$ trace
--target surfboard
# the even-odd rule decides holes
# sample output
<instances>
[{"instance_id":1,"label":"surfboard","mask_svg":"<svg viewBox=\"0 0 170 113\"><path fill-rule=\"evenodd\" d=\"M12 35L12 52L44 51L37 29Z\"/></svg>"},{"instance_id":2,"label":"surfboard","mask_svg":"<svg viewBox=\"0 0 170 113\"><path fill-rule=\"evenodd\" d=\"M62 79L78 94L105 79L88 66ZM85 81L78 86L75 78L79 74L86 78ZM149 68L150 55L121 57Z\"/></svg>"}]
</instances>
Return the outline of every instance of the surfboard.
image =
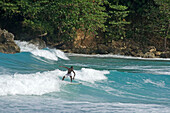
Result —
<instances>
[{"instance_id":1,"label":"surfboard","mask_svg":"<svg viewBox=\"0 0 170 113\"><path fill-rule=\"evenodd\" d=\"M67 83L70 85L79 85L83 83L81 83Z\"/></svg>"},{"instance_id":2,"label":"surfboard","mask_svg":"<svg viewBox=\"0 0 170 113\"><path fill-rule=\"evenodd\" d=\"M63 81L61 81L65 84L72 85L79 85L83 83L75 82Z\"/></svg>"}]
</instances>

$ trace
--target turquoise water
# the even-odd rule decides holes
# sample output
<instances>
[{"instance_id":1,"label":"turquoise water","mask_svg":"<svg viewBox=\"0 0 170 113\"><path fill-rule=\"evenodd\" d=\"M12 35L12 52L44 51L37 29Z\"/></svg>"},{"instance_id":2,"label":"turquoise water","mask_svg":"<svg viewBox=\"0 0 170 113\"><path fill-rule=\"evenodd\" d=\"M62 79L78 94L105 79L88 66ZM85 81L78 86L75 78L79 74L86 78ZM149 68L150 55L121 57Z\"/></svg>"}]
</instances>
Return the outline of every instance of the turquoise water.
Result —
<instances>
[{"instance_id":1,"label":"turquoise water","mask_svg":"<svg viewBox=\"0 0 170 113\"><path fill-rule=\"evenodd\" d=\"M0 112L5 113L31 113L38 112L42 113L73 112L104 112L127 113L170 113L170 59L146 59L113 55L91 55L69 54L63 53L62 51L48 48L41 50L34 46L25 42L15 41L20 47L22 52L15 54L6 54L0 53L0 107ZM70 78L66 78L65 81L61 81L62 77L68 72L65 69L58 66L73 66L76 73L76 76L74 82L79 82L83 84L79 85L69 85Z\"/></svg>"}]
</instances>

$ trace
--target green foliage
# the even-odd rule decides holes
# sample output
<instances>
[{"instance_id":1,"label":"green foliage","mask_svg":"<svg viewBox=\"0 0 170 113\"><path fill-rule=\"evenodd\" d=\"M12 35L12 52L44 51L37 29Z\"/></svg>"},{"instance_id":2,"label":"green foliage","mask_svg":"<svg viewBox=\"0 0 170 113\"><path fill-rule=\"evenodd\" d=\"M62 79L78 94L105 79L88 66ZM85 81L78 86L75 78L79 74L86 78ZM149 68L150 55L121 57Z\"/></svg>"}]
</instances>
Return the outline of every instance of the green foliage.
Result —
<instances>
[{"instance_id":1,"label":"green foliage","mask_svg":"<svg viewBox=\"0 0 170 113\"><path fill-rule=\"evenodd\" d=\"M124 19L127 15L127 11L124 10L128 9L124 6L119 5L114 2L105 0L56 0L58 1L50 0L14 0L16 1L10 0L4 0L0 2L1 19L4 18L10 20L8 21L12 20L9 18L21 18L19 23L22 23L22 25L25 29L30 30L34 32L38 31L42 33L43 32L48 32L48 34L52 36L49 37L64 39L72 39L78 29L88 33L90 32L96 34L97 34L99 30L101 32L105 32L106 36L108 37L112 36L113 37L119 38L123 36L124 36L124 25L128 23ZM18 21L17 23L14 24L18 24Z\"/></svg>"},{"instance_id":2,"label":"green foliage","mask_svg":"<svg viewBox=\"0 0 170 113\"><path fill-rule=\"evenodd\" d=\"M127 7L126 6L118 5L118 1L109 1L111 2L105 1L105 4L107 8L107 11L109 15L109 17L107 21L107 26L108 26L106 30L106 34L105 38L106 37L108 41L114 39L122 39L126 37L125 29L125 25L129 24L129 22L127 22L125 18L127 17L125 16L128 16L129 11L127 11Z\"/></svg>"},{"instance_id":3,"label":"green foliage","mask_svg":"<svg viewBox=\"0 0 170 113\"><path fill-rule=\"evenodd\" d=\"M128 7L128 8L131 14L132 13L135 14L133 13L142 14L146 12L144 10L146 9L146 5L150 6L148 5L153 4L154 4L154 1L152 0L119 0L119 2L120 4L125 6Z\"/></svg>"},{"instance_id":4,"label":"green foliage","mask_svg":"<svg viewBox=\"0 0 170 113\"><path fill-rule=\"evenodd\" d=\"M108 42L114 39L122 39L127 37L131 37L136 38L142 41L146 40L155 35L161 37L169 37L169 26L170 19L169 15L170 5L169 0L56 0L58 1L52 0L0 0L0 20L4 22L0 24L8 27L11 23L14 26L21 26L24 31L30 31L35 33L35 35L40 34L46 32L52 40L71 40L74 38L77 31L78 30L84 31L86 33L91 33L97 35L99 32L104 35L106 42Z\"/></svg>"},{"instance_id":5,"label":"green foliage","mask_svg":"<svg viewBox=\"0 0 170 113\"><path fill-rule=\"evenodd\" d=\"M159 29L160 36L164 37L164 49L166 50L167 47L166 46L167 41L166 43L167 38L170 38L170 32L169 34L170 26L170 13L169 15L170 9L170 1L168 0L160 0L162 1L158 0L154 0L159 7L159 12L158 12L161 16L161 18L159 18L159 23L156 24L159 26L160 26Z\"/></svg>"},{"instance_id":6,"label":"green foliage","mask_svg":"<svg viewBox=\"0 0 170 113\"><path fill-rule=\"evenodd\" d=\"M162 1L158 0L155 0L156 4L159 5L159 10L158 14L162 15L161 16L161 18L159 18L159 23L157 23L160 27L160 31L159 29L160 34L164 36L165 38L168 34L170 23L170 13L169 15L170 9L170 1L168 0L160 0Z\"/></svg>"},{"instance_id":7,"label":"green foliage","mask_svg":"<svg viewBox=\"0 0 170 113\"><path fill-rule=\"evenodd\" d=\"M104 8L99 5L100 1L98 2L93 3L92 1L86 0L77 0L71 1L67 0L65 1L51 2L45 6L39 14L39 20L46 22L48 22L52 25L55 30L53 33L56 33L58 37L64 37L66 38L73 37L73 33L74 35L77 29L79 29L84 30L82 31L96 32L96 30L100 28L103 29L104 29L104 23L106 19L104 18L108 15L102 11L104 11ZM50 13L49 11L50 9Z\"/></svg>"}]
</instances>

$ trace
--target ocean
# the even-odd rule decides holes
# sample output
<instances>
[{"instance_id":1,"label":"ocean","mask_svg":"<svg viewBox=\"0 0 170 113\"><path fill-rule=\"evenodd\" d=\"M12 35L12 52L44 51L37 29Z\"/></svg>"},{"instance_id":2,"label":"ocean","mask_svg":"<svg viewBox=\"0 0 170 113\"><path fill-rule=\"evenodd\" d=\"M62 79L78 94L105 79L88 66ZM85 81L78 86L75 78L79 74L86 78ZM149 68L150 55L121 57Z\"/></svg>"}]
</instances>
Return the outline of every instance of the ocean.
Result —
<instances>
[{"instance_id":1,"label":"ocean","mask_svg":"<svg viewBox=\"0 0 170 113\"><path fill-rule=\"evenodd\" d=\"M62 112L81 113L87 112L90 113L140 113L170 113L170 59L157 58L155 59L148 59L136 57L132 57L117 55L89 55L83 54L65 53L57 49L46 48L41 50L37 47L24 41L14 41L21 47L21 53L13 54L8 54L0 53L0 113L58 113ZM76 74L74 83L83 83L79 85L69 85L70 78L66 78L62 82L62 77L67 73L67 69L58 66L65 66L69 67L73 66Z\"/></svg>"}]
</instances>

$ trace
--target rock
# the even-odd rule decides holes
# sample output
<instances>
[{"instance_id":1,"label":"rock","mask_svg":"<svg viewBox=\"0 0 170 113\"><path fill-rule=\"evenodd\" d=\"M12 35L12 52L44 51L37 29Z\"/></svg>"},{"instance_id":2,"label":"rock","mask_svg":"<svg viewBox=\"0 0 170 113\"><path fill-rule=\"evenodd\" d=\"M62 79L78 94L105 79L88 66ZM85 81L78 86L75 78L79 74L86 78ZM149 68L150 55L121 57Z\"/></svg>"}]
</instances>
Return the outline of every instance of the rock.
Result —
<instances>
[{"instance_id":1,"label":"rock","mask_svg":"<svg viewBox=\"0 0 170 113\"><path fill-rule=\"evenodd\" d=\"M75 53L86 54L91 54L95 52L93 49L87 48L75 48L71 51Z\"/></svg>"},{"instance_id":2,"label":"rock","mask_svg":"<svg viewBox=\"0 0 170 113\"><path fill-rule=\"evenodd\" d=\"M1 34L1 38L5 40L5 42L13 42L14 40L14 35L13 34L8 32L9 31L3 30L5 31Z\"/></svg>"},{"instance_id":3,"label":"rock","mask_svg":"<svg viewBox=\"0 0 170 113\"><path fill-rule=\"evenodd\" d=\"M155 54L151 52L146 52L148 53L145 53L143 57L146 58L155 58Z\"/></svg>"},{"instance_id":4,"label":"rock","mask_svg":"<svg viewBox=\"0 0 170 113\"><path fill-rule=\"evenodd\" d=\"M148 47L149 51L150 52L156 52L156 48L154 46L150 46Z\"/></svg>"},{"instance_id":5,"label":"rock","mask_svg":"<svg viewBox=\"0 0 170 113\"><path fill-rule=\"evenodd\" d=\"M107 52L108 48L107 46L103 44L99 44L98 46L97 53L100 54L108 54L108 50Z\"/></svg>"},{"instance_id":6,"label":"rock","mask_svg":"<svg viewBox=\"0 0 170 113\"><path fill-rule=\"evenodd\" d=\"M144 57L144 56L143 52L140 52L135 55L138 57Z\"/></svg>"},{"instance_id":7,"label":"rock","mask_svg":"<svg viewBox=\"0 0 170 113\"><path fill-rule=\"evenodd\" d=\"M123 53L124 51L124 55L129 56L133 55L131 53L132 49L131 48L127 48L122 51Z\"/></svg>"},{"instance_id":8,"label":"rock","mask_svg":"<svg viewBox=\"0 0 170 113\"><path fill-rule=\"evenodd\" d=\"M45 41L42 40L38 38L36 38L31 40L30 39L29 43L33 44L37 46L38 46L39 50L40 49L46 48L46 44Z\"/></svg>"},{"instance_id":9,"label":"rock","mask_svg":"<svg viewBox=\"0 0 170 113\"><path fill-rule=\"evenodd\" d=\"M158 51L154 54L157 56L160 56L161 54L162 53Z\"/></svg>"},{"instance_id":10,"label":"rock","mask_svg":"<svg viewBox=\"0 0 170 113\"><path fill-rule=\"evenodd\" d=\"M131 56L136 56L136 53L133 51L131 51Z\"/></svg>"},{"instance_id":11,"label":"rock","mask_svg":"<svg viewBox=\"0 0 170 113\"><path fill-rule=\"evenodd\" d=\"M14 43L10 43L12 44L2 44L0 47L0 52L5 53L11 53L9 54L19 53L20 52L20 48Z\"/></svg>"},{"instance_id":12,"label":"rock","mask_svg":"<svg viewBox=\"0 0 170 113\"><path fill-rule=\"evenodd\" d=\"M162 58L170 58L170 51L166 51L168 52L162 52L160 56Z\"/></svg>"},{"instance_id":13,"label":"rock","mask_svg":"<svg viewBox=\"0 0 170 113\"><path fill-rule=\"evenodd\" d=\"M0 52L5 53L12 53L10 54L19 53L20 52L20 48L19 47L14 41L14 35L13 34L8 32L9 31L3 30L0 29Z\"/></svg>"}]
</instances>

